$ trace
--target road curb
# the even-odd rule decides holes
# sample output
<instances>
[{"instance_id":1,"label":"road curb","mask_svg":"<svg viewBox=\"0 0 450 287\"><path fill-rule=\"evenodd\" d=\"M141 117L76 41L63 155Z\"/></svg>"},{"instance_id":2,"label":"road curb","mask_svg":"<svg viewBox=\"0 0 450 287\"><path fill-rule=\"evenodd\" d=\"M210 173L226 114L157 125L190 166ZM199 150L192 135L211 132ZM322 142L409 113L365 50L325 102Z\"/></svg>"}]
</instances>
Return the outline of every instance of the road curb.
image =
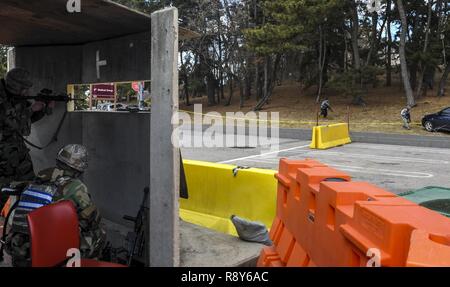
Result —
<instances>
[{"instance_id":1,"label":"road curb","mask_svg":"<svg viewBox=\"0 0 450 287\"><path fill-rule=\"evenodd\" d=\"M444 136L445 137L429 136L403 135L397 134L374 133L361 132L351 132L351 138L353 142L368 143L392 145L413 146L421 147L444 148L450 148L450 137ZM286 129L282 128L279 133L281 138L292 138L302 140L312 140L312 131L305 129Z\"/></svg>"}]
</instances>

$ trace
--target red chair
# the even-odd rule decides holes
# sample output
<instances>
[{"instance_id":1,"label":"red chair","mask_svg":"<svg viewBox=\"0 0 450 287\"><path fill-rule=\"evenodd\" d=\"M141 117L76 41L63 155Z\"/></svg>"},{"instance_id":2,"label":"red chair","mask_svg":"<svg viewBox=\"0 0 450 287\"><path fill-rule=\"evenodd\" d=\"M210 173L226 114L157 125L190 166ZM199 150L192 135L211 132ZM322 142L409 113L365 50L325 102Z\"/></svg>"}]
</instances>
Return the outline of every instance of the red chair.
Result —
<instances>
[{"instance_id":1,"label":"red chair","mask_svg":"<svg viewBox=\"0 0 450 287\"><path fill-rule=\"evenodd\" d=\"M31 255L32 267L49 267L64 266L67 259L67 251L72 248L79 248L80 246L78 217L73 203L69 201L63 201L58 203L45 206L34 211L28 214L27 218L30 232L31 244ZM103 262L89 259L81 259L80 263L81 267L125 267L127 266L107 262Z\"/></svg>"}]
</instances>

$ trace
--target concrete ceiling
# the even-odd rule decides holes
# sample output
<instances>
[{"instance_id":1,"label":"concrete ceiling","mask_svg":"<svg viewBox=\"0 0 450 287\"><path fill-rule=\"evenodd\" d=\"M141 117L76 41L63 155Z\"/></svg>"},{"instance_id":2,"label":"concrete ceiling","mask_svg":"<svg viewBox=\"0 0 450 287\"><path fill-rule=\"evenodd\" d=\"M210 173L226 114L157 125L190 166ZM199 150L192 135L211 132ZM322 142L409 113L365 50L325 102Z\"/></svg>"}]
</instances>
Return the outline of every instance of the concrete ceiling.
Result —
<instances>
[{"instance_id":1,"label":"concrete ceiling","mask_svg":"<svg viewBox=\"0 0 450 287\"><path fill-rule=\"evenodd\" d=\"M66 8L68 0L41 0L37 1L23 0L0 0L0 44L11 46L30 46L55 45L80 44L148 31L150 30L151 21L150 16L130 9L126 7L107 0L81 0L81 13L69 13ZM195 33L180 28L180 39L194 37Z\"/></svg>"}]
</instances>

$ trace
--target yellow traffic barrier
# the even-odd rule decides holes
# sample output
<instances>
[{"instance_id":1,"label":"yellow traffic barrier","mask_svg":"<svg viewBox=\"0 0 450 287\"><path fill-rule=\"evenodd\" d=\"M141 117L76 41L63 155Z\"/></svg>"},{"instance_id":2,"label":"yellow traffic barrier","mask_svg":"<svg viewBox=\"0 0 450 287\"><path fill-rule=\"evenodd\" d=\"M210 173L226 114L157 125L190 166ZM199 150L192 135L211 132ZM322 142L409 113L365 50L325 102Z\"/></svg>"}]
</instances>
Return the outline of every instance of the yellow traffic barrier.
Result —
<instances>
[{"instance_id":1,"label":"yellow traffic barrier","mask_svg":"<svg viewBox=\"0 0 450 287\"><path fill-rule=\"evenodd\" d=\"M322 126L314 127L313 130L312 142L310 146L311 149L326 149L351 143L348 124L343 123L341 124L335 124L326 126Z\"/></svg>"},{"instance_id":2,"label":"yellow traffic barrier","mask_svg":"<svg viewBox=\"0 0 450 287\"><path fill-rule=\"evenodd\" d=\"M180 199L180 216L184 221L198 225L224 233L237 236L236 231L230 219L233 214L252 221L258 221L263 223L270 229L276 211L277 181L274 176L277 171L251 168L252 169L239 169L235 175L233 171L237 166L188 160L184 160L184 164L189 194L189 199Z\"/></svg>"}]
</instances>

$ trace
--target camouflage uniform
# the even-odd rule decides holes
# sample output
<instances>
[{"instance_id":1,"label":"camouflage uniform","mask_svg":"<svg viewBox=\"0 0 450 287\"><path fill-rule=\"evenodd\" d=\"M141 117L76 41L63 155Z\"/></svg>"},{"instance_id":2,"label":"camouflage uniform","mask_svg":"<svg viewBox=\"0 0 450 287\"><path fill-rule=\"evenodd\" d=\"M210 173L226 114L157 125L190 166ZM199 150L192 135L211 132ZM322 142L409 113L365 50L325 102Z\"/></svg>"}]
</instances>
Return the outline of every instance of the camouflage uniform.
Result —
<instances>
[{"instance_id":1,"label":"camouflage uniform","mask_svg":"<svg viewBox=\"0 0 450 287\"><path fill-rule=\"evenodd\" d=\"M32 112L31 103L26 100L20 100L20 93L21 89L26 90L31 87L31 83L28 79L30 75L25 70L18 68L10 71L5 78L0 80L0 187L8 184L13 181L21 181L32 180L34 177L33 165L29 154L29 150L24 142L23 136L29 136L31 132L31 124L39 120L44 117L46 111ZM0 207L3 206L7 199L3 195L0 199Z\"/></svg>"},{"instance_id":2,"label":"camouflage uniform","mask_svg":"<svg viewBox=\"0 0 450 287\"><path fill-rule=\"evenodd\" d=\"M53 194L53 202L57 202L63 200L69 200L73 202L78 214L80 233L80 249L82 257L94 259L100 257L106 245L106 234L100 225L101 217L99 211L93 203L86 185L78 178L87 167L86 150L83 146L75 145L69 145L62 149L58 155L58 167L51 168L41 171L37 176L35 183L40 186L46 186L46 192ZM13 262L15 266L29 266L29 246L28 229L23 226L26 222L26 213L22 211L18 208L14 217L12 228L7 240L7 251L13 258ZM76 159L72 155L78 152L86 155Z\"/></svg>"},{"instance_id":3,"label":"camouflage uniform","mask_svg":"<svg viewBox=\"0 0 450 287\"><path fill-rule=\"evenodd\" d=\"M57 187L56 192L53 198L54 202L65 200L69 200L73 202L77 211L80 230L80 250L83 258L98 258L101 254L106 242L106 234L102 229L100 225L101 217L97 208L93 203L90 195L86 186L73 172L57 168L50 168L39 173L38 178L43 181L47 179Z\"/></svg>"}]
</instances>

